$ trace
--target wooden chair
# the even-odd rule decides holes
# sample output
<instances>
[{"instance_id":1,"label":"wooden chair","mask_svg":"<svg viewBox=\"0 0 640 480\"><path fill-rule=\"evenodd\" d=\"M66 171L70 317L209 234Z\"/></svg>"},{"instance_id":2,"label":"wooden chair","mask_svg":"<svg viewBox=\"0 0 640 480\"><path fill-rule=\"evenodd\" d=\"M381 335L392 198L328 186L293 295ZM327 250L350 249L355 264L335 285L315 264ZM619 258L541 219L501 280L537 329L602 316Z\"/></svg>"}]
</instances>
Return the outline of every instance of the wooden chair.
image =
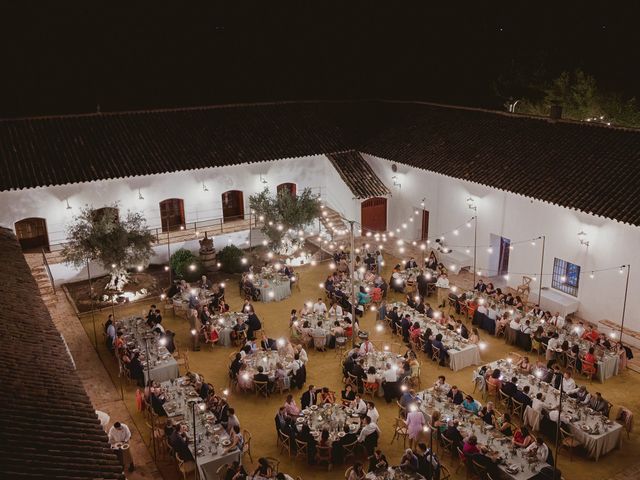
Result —
<instances>
[{"instance_id":1,"label":"wooden chair","mask_svg":"<svg viewBox=\"0 0 640 480\"><path fill-rule=\"evenodd\" d=\"M283 377L285 378L280 378L277 380L276 387L279 393L281 394L285 391L291 391L291 378L289 377Z\"/></svg>"},{"instance_id":2,"label":"wooden chair","mask_svg":"<svg viewBox=\"0 0 640 480\"><path fill-rule=\"evenodd\" d=\"M455 450L453 441L446 437L443 433L440 437L445 454L449 454L451 457L452 462L454 461L455 457Z\"/></svg>"},{"instance_id":3,"label":"wooden chair","mask_svg":"<svg viewBox=\"0 0 640 480\"><path fill-rule=\"evenodd\" d=\"M487 469L487 467L477 462L473 459L471 461L473 473L483 480L486 479Z\"/></svg>"},{"instance_id":4,"label":"wooden chair","mask_svg":"<svg viewBox=\"0 0 640 480\"><path fill-rule=\"evenodd\" d=\"M572 371L576 371L577 369L577 360L576 355L569 352L565 352L566 366L566 368Z\"/></svg>"},{"instance_id":5,"label":"wooden chair","mask_svg":"<svg viewBox=\"0 0 640 480\"><path fill-rule=\"evenodd\" d=\"M193 474L195 475L196 466L195 462L191 460L185 462L176 452L175 457L177 462L178 468L183 477L183 480L187 480L187 478Z\"/></svg>"},{"instance_id":6,"label":"wooden chair","mask_svg":"<svg viewBox=\"0 0 640 480\"><path fill-rule=\"evenodd\" d=\"M366 394L371 396L372 400L374 400L379 388L379 383L369 384L365 382L363 385L364 389L363 398Z\"/></svg>"},{"instance_id":7,"label":"wooden chair","mask_svg":"<svg viewBox=\"0 0 640 480\"><path fill-rule=\"evenodd\" d=\"M542 343L536 340L532 337L531 340L531 347L530 351L531 353L535 351L537 356L537 358L539 358L541 353L542 353Z\"/></svg>"},{"instance_id":8,"label":"wooden chair","mask_svg":"<svg viewBox=\"0 0 640 480\"><path fill-rule=\"evenodd\" d=\"M586 361L583 359L581 359L581 367L580 372L584 377L589 379L590 383L592 383L593 379L593 378L596 374L596 369L595 365L591 362Z\"/></svg>"},{"instance_id":9,"label":"wooden chair","mask_svg":"<svg viewBox=\"0 0 640 480\"><path fill-rule=\"evenodd\" d=\"M296 452L295 459L302 458L306 464L307 460L308 462L308 446L307 442L304 442L297 439L295 439L296 445L297 447Z\"/></svg>"},{"instance_id":10,"label":"wooden chair","mask_svg":"<svg viewBox=\"0 0 640 480\"><path fill-rule=\"evenodd\" d=\"M432 351L431 360L436 362L439 366L440 360L440 350L438 347L432 346Z\"/></svg>"},{"instance_id":11,"label":"wooden chair","mask_svg":"<svg viewBox=\"0 0 640 480\"><path fill-rule=\"evenodd\" d=\"M344 476L345 480L348 480L353 469L353 466L349 466L346 470Z\"/></svg>"},{"instance_id":12,"label":"wooden chair","mask_svg":"<svg viewBox=\"0 0 640 480\"><path fill-rule=\"evenodd\" d=\"M348 372L347 373L347 377L344 378L345 388L348 384L349 385L356 391L358 390L358 377Z\"/></svg>"},{"instance_id":13,"label":"wooden chair","mask_svg":"<svg viewBox=\"0 0 640 480\"><path fill-rule=\"evenodd\" d=\"M346 349L347 337L336 337L335 350L335 355L339 357L343 356L346 351Z\"/></svg>"},{"instance_id":14,"label":"wooden chair","mask_svg":"<svg viewBox=\"0 0 640 480\"><path fill-rule=\"evenodd\" d=\"M275 476L279 471L279 465L280 461L277 459L273 457L264 457L267 462L271 468Z\"/></svg>"},{"instance_id":15,"label":"wooden chair","mask_svg":"<svg viewBox=\"0 0 640 480\"><path fill-rule=\"evenodd\" d=\"M499 389L498 392L498 403L504 407L505 409L510 411L512 406L511 401L511 397L503 392L503 391Z\"/></svg>"},{"instance_id":16,"label":"wooden chair","mask_svg":"<svg viewBox=\"0 0 640 480\"><path fill-rule=\"evenodd\" d=\"M251 435L249 431L245 429L243 431L244 445L243 443L242 456L248 454L251 462L253 462L251 452Z\"/></svg>"},{"instance_id":17,"label":"wooden chair","mask_svg":"<svg viewBox=\"0 0 640 480\"><path fill-rule=\"evenodd\" d=\"M408 427L406 421L401 418L396 418L394 424L394 433L391 441L391 445L397 439L402 438L403 442L403 448L406 448L406 441L408 437Z\"/></svg>"},{"instance_id":18,"label":"wooden chair","mask_svg":"<svg viewBox=\"0 0 640 480\"><path fill-rule=\"evenodd\" d=\"M440 467L440 480L451 480L451 474L448 468L443 464L441 464Z\"/></svg>"},{"instance_id":19,"label":"wooden chair","mask_svg":"<svg viewBox=\"0 0 640 480\"><path fill-rule=\"evenodd\" d=\"M218 478L223 479L226 477L227 472L229 469L229 464L223 464L216 470L216 474Z\"/></svg>"},{"instance_id":20,"label":"wooden chair","mask_svg":"<svg viewBox=\"0 0 640 480\"><path fill-rule=\"evenodd\" d=\"M176 361L178 365L179 368L184 366L185 372L185 373L189 371L190 371L189 360L189 356L188 351L185 350L184 352L177 357L176 356Z\"/></svg>"},{"instance_id":21,"label":"wooden chair","mask_svg":"<svg viewBox=\"0 0 640 480\"><path fill-rule=\"evenodd\" d=\"M406 418L407 414L407 409L401 405L399 401L397 400L396 402L399 409L398 414L399 418Z\"/></svg>"},{"instance_id":22,"label":"wooden chair","mask_svg":"<svg viewBox=\"0 0 640 480\"><path fill-rule=\"evenodd\" d=\"M486 401L488 398L492 398L497 399L498 397L498 393L500 390L497 384L493 384L488 381L486 383L486 388L484 398Z\"/></svg>"},{"instance_id":23,"label":"wooden chair","mask_svg":"<svg viewBox=\"0 0 640 480\"><path fill-rule=\"evenodd\" d=\"M356 458L356 450L358 446L358 443L356 439L355 441L349 444L343 445L344 454L344 458L345 462L350 457L354 459Z\"/></svg>"},{"instance_id":24,"label":"wooden chair","mask_svg":"<svg viewBox=\"0 0 640 480\"><path fill-rule=\"evenodd\" d=\"M560 434L561 444L562 448L567 448L569 452L570 461L572 461L572 456L573 450L581 445L581 442L576 439L573 434L565 430L561 425L560 430Z\"/></svg>"},{"instance_id":25,"label":"wooden chair","mask_svg":"<svg viewBox=\"0 0 640 480\"><path fill-rule=\"evenodd\" d=\"M523 403L519 402L513 398L511 398L512 406L512 416L521 419L523 418L525 406Z\"/></svg>"},{"instance_id":26,"label":"wooden chair","mask_svg":"<svg viewBox=\"0 0 640 480\"><path fill-rule=\"evenodd\" d=\"M505 336L505 333L506 325L505 325L498 323L496 326L495 334L494 334L496 338L500 337L501 336Z\"/></svg>"},{"instance_id":27,"label":"wooden chair","mask_svg":"<svg viewBox=\"0 0 640 480\"><path fill-rule=\"evenodd\" d=\"M254 387L254 390L257 396L261 395L268 399L269 395L268 381L255 381L254 379L253 383Z\"/></svg>"},{"instance_id":28,"label":"wooden chair","mask_svg":"<svg viewBox=\"0 0 640 480\"><path fill-rule=\"evenodd\" d=\"M279 430L278 429L277 442L277 446L279 447L279 451L282 455L282 452L286 450L288 454L289 458L291 455L291 448L290 437Z\"/></svg>"},{"instance_id":29,"label":"wooden chair","mask_svg":"<svg viewBox=\"0 0 640 480\"><path fill-rule=\"evenodd\" d=\"M318 465L323 465L321 464L326 463L328 471L329 469L330 471L332 466L331 461L331 446L316 446L316 461Z\"/></svg>"},{"instance_id":30,"label":"wooden chair","mask_svg":"<svg viewBox=\"0 0 640 480\"><path fill-rule=\"evenodd\" d=\"M233 342L233 343L235 347L239 347L243 346L246 342L247 339L245 330L240 330L239 332L238 330L236 337Z\"/></svg>"},{"instance_id":31,"label":"wooden chair","mask_svg":"<svg viewBox=\"0 0 640 480\"><path fill-rule=\"evenodd\" d=\"M460 461L457 467L456 468L455 473L457 474L460 468L463 467L466 469L466 476L468 479L469 475L469 471L467 458L465 454L459 446L456 446L456 452Z\"/></svg>"}]
</instances>

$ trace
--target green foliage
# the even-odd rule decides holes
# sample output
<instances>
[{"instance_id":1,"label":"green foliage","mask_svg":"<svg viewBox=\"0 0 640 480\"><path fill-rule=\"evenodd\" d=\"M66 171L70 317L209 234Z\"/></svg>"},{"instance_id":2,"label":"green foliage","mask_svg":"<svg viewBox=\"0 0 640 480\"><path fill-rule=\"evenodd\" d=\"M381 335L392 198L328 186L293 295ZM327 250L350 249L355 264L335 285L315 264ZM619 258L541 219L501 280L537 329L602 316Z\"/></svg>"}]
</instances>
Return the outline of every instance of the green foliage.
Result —
<instances>
[{"instance_id":1,"label":"green foliage","mask_svg":"<svg viewBox=\"0 0 640 480\"><path fill-rule=\"evenodd\" d=\"M538 89L538 95L532 95L522 100L518 105L517 112L538 115L548 115L550 105L561 105L563 109L563 117L574 120L610 124L631 127L640 127L640 112L635 98L625 99L620 94L603 92L598 87L595 78L578 69L573 72L562 72L559 77Z\"/></svg>"},{"instance_id":2,"label":"green foliage","mask_svg":"<svg viewBox=\"0 0 640 480\"><path fill-rule=\"evenodd\" d=\"M245 268L241 260L244 256L244 252L235 245L228 245L218 252L217 257L218 262L221 263L221 268L224 272L231 273L235 273L242 272Z\"/></svg>"},{"instance_id":3,"label":"green foliage","mask_svg":"<svg viewBox=\"0 0 640 480\"><path fill-rule=\"evenodd\" d=\"M177 277L186 279L186 280L191 281L197 279L201 274L202 266L198 257L187 249L181 248L172 254L170 258L170 265ZM194 265L195 269L191 269L192 265Z\"/></svg>"},{"instance_id":4,"label":"green foliage","mask_svg":"<svg viewBox=\"0 0 640 480\"><path fill-rule=\"evenodd\" d=\"M270 241L272 245L279 245L283 237L290 229L299 231L316 219L320 211L320 202L317 195L313 194L309 188L305 188L301 193L295 196L284 190L279 192L276 196L272 196L267 186L262 192L250 196L249 203L252 210L258 216L264 217L264 223L261 230Z\"/></svg>"},{"instance_id":5,"label":"green foliage","mask_svg":"<svg viewBox=\"0 0 640 480\"><path fill-rule=\"evenodd\" d=\"M87 261L98 261L105 270L123 271L130 267L140 265L146 265L152 253L153 235L148 231L144 217L140 213L128 211L124 218L119 218L117 204L100 210L87 206L81 210L80 214L74 217L73 223L67 229L67 236L68 242L63 249L62 253L65 263L78 267L84 266Z\"/></svg>"}]
</instances>

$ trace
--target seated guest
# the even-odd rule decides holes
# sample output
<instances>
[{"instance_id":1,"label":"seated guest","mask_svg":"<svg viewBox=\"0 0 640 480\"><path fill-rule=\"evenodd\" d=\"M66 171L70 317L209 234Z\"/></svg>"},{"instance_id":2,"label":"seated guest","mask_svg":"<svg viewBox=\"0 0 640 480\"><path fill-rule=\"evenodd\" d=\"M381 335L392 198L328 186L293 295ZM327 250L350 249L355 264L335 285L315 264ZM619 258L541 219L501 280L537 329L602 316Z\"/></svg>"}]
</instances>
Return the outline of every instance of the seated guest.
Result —
<instances>
[{"instance_id":1,"label":"seated guest","mask_svg":"<svg viewBox=\"0 0 640 480\"><path fill-rule=\"evenodd\" d=\"M530 406L532 405L532 401L529 395L530 388L529 385L525 385L522 391L521 390L517 390L513 396L512 398L516 401L523 404L526 408L526 406Z\"/></svg>"},{"instance_id":2,"label":"seated guest","mask_svg":"<svg viewBox=\"0 0 640 480\"><path fill-rule=\"evenodd\" d=\"M193 457L190 450L188 446L187 434L186 434L188 426L184 425L181 425L180 428L175 429L168 441L170 445L180 458L184 461L193 461Z\"/></svg>"},{"instance_id":3,"label":"seated guest","mask_svg":"<svg viewBox=\"0 0 640 480\"><path fill-rule=\"evenodd\" d=\"M515 428L514 424L512 423L510 413L505 412L502 416L496 419L495 423L498 428L500 432L507 436L511 436Z\"/></svg>"},{"instance_id":4,"label":"seated guest","mask_svg":"<svg viewBox=\"0 0 640 480\"><path fill-rule=\"evenodd\" d=\"M362 420L364 425L358 437L358 442L363 444L368 454L373 454L374 449L377 445L378 437L379 439L380 430L377 424L373 423L369 417L365 416Z\"/></svg>"},{"instance_id":5,"label":"seated guest","mask_svg":"<svg viewBox=\"0 0 640 480\"><path fill-rule=\"evenodd\" d=\"M536 458L538 462L546 463L549 455L549 450L543 440L542 436L538 436L535 442L530 444L524 451L531 456Z\"/></svg>"},{"instance_id":6,"label":"seated guest","mask_svg":"<svg viewBox=\"0 0 640 480\"><path fill-rule=\"evenodd\" d=\"M258 366L257 369L257 373L253 375L253 380L256 382L269 382L269 377L268 375L264 373L264 369L262 366Z\"/></svg>"},{"instance_id":7,"label":"seated guest","mask_svg":"<svg viewBox=\"0 0 640 480\"><path fill-rule=\"evenodd\" d=\"M490 425L494 425L496 418L496 413L493 402L489 401L486 406L482 408L480 412L478 412L478 416L482 418L484 422Z\"/></svg>"},{"instance_id":8,"label":"seated guest","mask_svg":"<svg viewBox=\"0 0 640 480\"><path fill-rule=\"evenodd\" d=\"M417 263L414 257L411 257L405 264L405 269L409 269L416 268L418 267Z\"/></svg>"},{"instance_id":9,"label":"seated guest","mask_svg":"<svg viewBox=\"0 0 640 480\"><path fill-rule=\"evenodd\" d=\"M398 394L398 380L397 369L391 367L390 363L388 363L384 366L386 367L383 373L383 384L382 384L385 400L389 404L395 396L396 398Z\"/></svg>"},{"instance_id":10,"label":"seated guest","mask_svg":"<svg viewBox=\"0 0 640 480\"><path fill-rule=\"evenodd\" d=\"M484 293L486 290L486 286L481 278L480 278L474 288L474 291L476 291L480 293Z\"/></svg>"},{"instance_id":11,"label":"seated guest","mask_svg":"<svg viewBox=\"0 0 640 480\"><path fill-rule=\"evenodd\" d=\"M573 379L570 371L566 371L563 376L563 378L562 383L564 392L568 394L572 393L575 391L577 391L577 387L574 379Z\"/></svg>"},{"instance_id":12,"label":"seated guest","mask_svg":"<svg viewBox=\"0 0 640 480\"><path fill-rule=\"evenodd\" d=\"M577 390L568 395L576 399L579 403L583 404L587 404L590 400L590 395L586 388L586 386L582 385Z\"/></svg>"},{"instance_id":13,"label":"seated guest","mask_svg":"<svg viewBox=\"0 0 640 480\"><path fill-rule=\"evenodd\" d=\"M462 403L462 405L465 410L474 414L477 414L480 409L479 404L477 401L475 401L471 395L467 395Z\"/></svg>"},{"instance_id":14,"label":"seated guest","mask_svg":"<svg viewBox=\"0 0 640 480\"><path fill-rule=\"evenodd\" d=\"M512 445L516 447L526 448L533 442L533 438L526 427L522 426L516 430L512 439Z\"/></svg>"},{"instance_id":15,"label":"seated guest","mask_svg":"<svg viewBox=\"0 0 640 480\"><path fill-rule=\"evenodd\" d=\"M501 372L500 370L496 368L491 373L488 377L487 380L487 384L491 385L497 388L497 389L501 389L502 387L502 381L500 380L501 376Z\"/></svg>"},{"instance_id":16,"label":"seated guest","mask_svg":"<svg viewBox=\"0 0 640 480\"><path fill-rule=\"evenodd\" d=\"M367 411L367 406L366 404L359 395L356 395L355 399L351 402L350 406L353 410L355 414L356 413L360 415L366 415Z\"/></svg>"},{"instance_id":17,"label":"seated guest","mask_svg":"<svg viewBox=\"0 0 640 480\"><path fill-rule=\"evenodd\" d=\"M321 393L320 391L319 403L322 404L334 404L336 400L335 398L335 394L334 393L330 391L328 387L323 387Z\"/></svg>"},{"instance_id":18,"label":"seated guest","mask_svg":"<svg viewBox=\"0 0 640 480\"><path fill-rule=\"evenodd\" d=\"M300 409L296 404L295 400L291 394L288 394L284 405L285 412L288 416L292 417L296 417L300 414L301 410Z\"/></svg>"},{"instance_id":19,"label":"seated guest","mask_svg":"<svg viewBox=\"0 0 640 480\"><path fill-rule=\"evenodd\" d=\"M599 332L590 325L587 325L583 334L581 338L587 340L591 342L595 342L598 340L599 336Z\"/></svg>"},{"instance_id":20,"label":"seated guest","mask_svg":"<svg viewBox=\"0 0 640 480\"><path fill-rule=\"evenodd\" d=\"M410 405L416 402L417 401L417 397L415 391L416 390L411 389L409 390L404 392L401 396L399 402L402 407L406 409L408 409Z\"/></svg>"},{"instance_id":21,"label":"seated guest","mask_svg":"<svg viewBox=\"0 0 640 480\"><path fill-rule=\"evenodd\" d=\"M527 374L531 373L532 367L533 367L528 357L526 356L522 356L516 363L516 365L521 372L525 374Z\"/></svg>"},{"instance_id":22,"label":"seated guest","mask_svg":"<svg viewBox=\"0 0 640 480\"><path fill-rule=\"evenodd\" d=\"M457 420L449 420L447 424L447 428L444 433L444 436L449 440L453 442L454 449L458 447L462 448L464 439L461 433L458 428L459 424Z\"/></svg>"},{"instance_id":23,"label":"seated guest","mask_svg":"<svg viewBox=\"0 0 640 480\"><path fill-rule=\"evenodd\" d=\"M389 464L385 456L380 449L376 449L373 455L369 457L369 461L368 472L375 472L386 471L389 466Z\"/></svg>"},{"instance_id":24,"label":"seated guest","mask_svg":"<svg viewBox=\"0 0 640 480\"><path fill-rule=\"evenodd\" d=\"M416 472L418 467L418 459L411 449L406 449L405 452L401 458L400 463L400 467L405 470L413 472Z\"/></svg>"},{"instance_id":25,"label":"seated guest","mask_svg":"<svg viewBox=\"0 0 640 480\"><path fill-rule=\"evenodd\" d=\"M517 377L513 376L511 380L504 383L501 389L504 394L510 397L512 397L516 392L518 388L517 387Z\"/></svg>"},{"instance_id":26,"label":"seated guest","mask_svg":"<svg viewBox=\"0 0 640 480\"><path fill-rule=\"evenodd\" d=\"M447 353L447 350L442 341L443 335L439 333L432 342L432 347L437 347L440 351L440 363L439 361L440 366L444 366Z\"/></svg>"},{"instance_id":27,"label":"seated guest","mask_svg":"<svg viewBox=\"0 0 640 480\"><path fill-rule=\"evenodd\" d=\"M446 381L446 377L443 375L439 375L435 382L434 383L433 388L441 392L441 393L445 393L449 392L451 388L450 386Z\"/></svg>"},{"instance_id":28,"label":"seated guest","mask_svg":"<svg viewBox=\"0 0 640 480\"><path fill-rule=\"evenodd\" d=\"M600 392L597 392L593 395L592 395L588 403L587 402L588 407L592 409L597 412L599 412L607 416L609 412L609 406L608 401L603 398Z\"/></svg>"},{"instance_id":29,"label":"seated guest","mask_svg":"<svg viewBox=\"0 0 640 480\"><path fill-rule=\"evenodd\" d=\"M462 392L460 391L456 385L453 385L447 394L447 396L453 404L458 405L462 404L462 403L464 399Z\"/></svg>"}]
</instances>

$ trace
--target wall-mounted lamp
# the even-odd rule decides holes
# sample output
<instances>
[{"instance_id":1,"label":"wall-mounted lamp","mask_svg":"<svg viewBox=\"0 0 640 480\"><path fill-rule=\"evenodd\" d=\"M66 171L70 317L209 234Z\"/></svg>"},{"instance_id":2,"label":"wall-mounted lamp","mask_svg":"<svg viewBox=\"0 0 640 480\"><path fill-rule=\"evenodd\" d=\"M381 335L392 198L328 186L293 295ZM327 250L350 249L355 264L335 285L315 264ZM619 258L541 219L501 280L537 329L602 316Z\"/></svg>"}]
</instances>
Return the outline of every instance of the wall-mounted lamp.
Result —
<instances>
[{"instance_id":1,"label":"wall-mounted lamp","mask_svg":"<svg viewBox=\"0 0 640 480\"><path fill-rule=\"evenodd\" d=\"M144 200L144 198L142 194L141 195L141 191L142 190L138 189L138 199L140 200Z\"/></svg>"},{"instance_id":2,"label":"wall-mounted lamp","mask_svg":"<svg viewBox=\"0 0 640 480\"><path fill-rule=\"evenodd\" d=\"M395 175L391 177L393 181L393 186L399 188L397 189L401 189L401 183L398 182L398 178L397 175Z\"/></svg>"},{"instance_id":3,"label":"wall-mounted lamp","mask_svg":"<svg viewBox=\"0 0 640 480\"><path fill-rule=\"evenodd\" d=\"M260 174L260 181L261 183L266 185L268 182L266 178L261 175L263 174Z\"/></svg>"},{"instance_id":4,"label":"wall-mounted lamp","mask_svg":"<svg viewBox=\"0 0 640 480\"><path fill-rule=\"evenodd\" d=\"M423 197L420 204L422 208L424 208L426 204L426 197Z\"/></svg>"},{"instance_id":5,"label":"wall-mounted lamp","mask_svg":"<svg viewBox=\"0 0 640 480\"><path fill-rule=\"evenodd\" d=\"M72 208L69 203L68 199L66 199L66 208L67 210L71 210Z\"/></svg>"},{"instance_id":6,"label":"wall-mounted lamp","mask_svg":"<svg viewBox=\"0 0 640 480\"><path fill-rule=\"evenodd\" d=\"M209 190L207 186L206 186L204 182L202 182L202 188L204 192L208 192Z\"/></svg>"},{"instance_id":7,"label":"wall-mounted lamp","mask_svg":"<svg viewBox=\"0 0 640 480\"><path fill-rule=\"evenodd\" d=\"M472 210L477 211L477 204L476 206L475 201L472 197L468 197L466 200L466 202L468 206L468 208Z\"/></svg>"},{"instance_id":8,"label":"wall-mounted lamp","mask_svg":"<svg viewBox=\"0 0 640 480\"><path fill-rule=\"evenodd\" d=\"M577 234L579 238L580 244L584 246L589 247L590 243L589 241L585 239L587 235L587 233L582 230Z\"/></svg>"}]
</instances>

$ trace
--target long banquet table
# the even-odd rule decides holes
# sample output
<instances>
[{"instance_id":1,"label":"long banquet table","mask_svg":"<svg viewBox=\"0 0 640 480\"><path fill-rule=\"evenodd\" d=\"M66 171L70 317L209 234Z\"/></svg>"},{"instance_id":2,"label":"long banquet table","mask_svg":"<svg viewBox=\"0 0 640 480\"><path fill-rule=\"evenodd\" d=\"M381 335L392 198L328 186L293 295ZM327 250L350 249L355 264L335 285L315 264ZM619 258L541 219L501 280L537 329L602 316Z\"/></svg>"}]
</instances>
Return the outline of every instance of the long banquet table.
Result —
<instances>
[{"instance_id":1,"label":"long banquet table","mask_svg":"<svg viewBox=\"0 0 640 480\"><path fill-rule=\"evenodd\" d=\"M187 426L188 430L189 448L196 461L202 478L211 479L218 478L217 471L220 466L241 460L241 450L236 450L225 453L225 446L230 444L229 436L221 425L215 423L215 417L211 412L203 411L197 407L192 407L193 402L198 405L204 402L195 391L187 378L181 377L172 382L168 381L161 384L167 399L164 406L167 416ZM195 452L193 440L194 410L196 415L195 424L198 450Z\"/></svg>"},{"instance_id":2,"label":"long banquet table","mask_svg":"<svg viewBox=\"0 0 640 480\"><path fill-rule=\"evenodd\" d=\"M417 321L421 325L421 329L430 328L435 336L440 332L443 336L443 342L447 348L447 352L449 356L450 367L453 371L457 371L472 365L480 365L482 362L478 345L470 343L455 331L450 330L434 321L425 315L419 313L402 302L397 302L389 305L388 309L398 306L398 313L402 315L409 313L412 317L412 323Z\"/></svg>"},{"instance_id":3,"label":"long banquet table","mask_svg":"<svg viewBox=\"0 0 640 480\"><path fill-rule=\"evenodd\" d=\"M616 422L609 421L606 417L583 406L577 405L575 401L567 396L563 402L562 421L568 424L572 433L583 445L589 456L597 461L599 457L620 446L622 438L622 426ZM496 368L500 369L504 378L510 378L514 376L518 378L518 387L522 388L527 384L530 388L530 396L535 397L538 393L542 393L546 411L556 409L559 403L559 391L547 383L541 381L534 375L524 375L518 372L517 368L510 362L504 359L489 363L489 372Z\"/></svg>"},{"instance_id":4,"label":"long banquet table","mask_svg":"<svg viewBox=\"0 0 640 480\"><path fill-rule=\"evenodd\" d=\"M157 382L161 382L179 377L179 367L177 362L166 348L158 344L158 334L152 332L142 317L126 317L117 321L117 328L123 332L123 336L128 347L139 353L144 372L145 384L148 382L149 378ZM147 371L147 352L151 363ZM149 352L145 351L148 344Z\"/></svg>"}]
</instances>

